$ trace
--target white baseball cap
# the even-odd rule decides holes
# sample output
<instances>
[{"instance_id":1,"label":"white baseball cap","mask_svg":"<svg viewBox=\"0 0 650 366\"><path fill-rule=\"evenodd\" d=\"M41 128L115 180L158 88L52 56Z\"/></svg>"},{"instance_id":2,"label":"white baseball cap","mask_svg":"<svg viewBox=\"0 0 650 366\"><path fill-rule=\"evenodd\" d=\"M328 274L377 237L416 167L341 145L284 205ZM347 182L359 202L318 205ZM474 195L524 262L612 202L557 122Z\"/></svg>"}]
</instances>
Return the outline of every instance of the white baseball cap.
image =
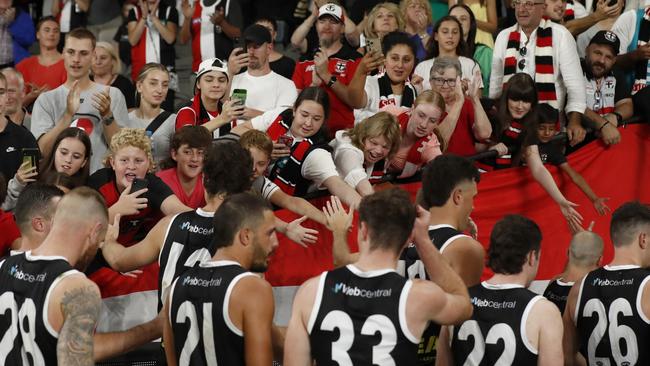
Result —
<instances>
[{"instance_id":1,"label":"white baseball cap","mask_svg":"<svg viewBox=\"0 0 650 366\"><path fill-rule=\"evenodd\" d=\"M227 62L222 60L218 58L207 59L202 61L199 65L196 78L197 80L204 74L211 71L216 71L224 73L228 78L228 71Z\"/></svg>"},{"instance_id":2,"label":"white baseball cap","mask_svg":"<svg viewBox=\"0 0 650 366\"><path fill-rule=\"evenodd\" d=\"M337 20L342 23L344 22L343 10L342 9L339 5L333 3L329 3L324 5L319 8L318 18L320 19L323 16L327 15L331 16Z\"/></svg>"}]
</instances>

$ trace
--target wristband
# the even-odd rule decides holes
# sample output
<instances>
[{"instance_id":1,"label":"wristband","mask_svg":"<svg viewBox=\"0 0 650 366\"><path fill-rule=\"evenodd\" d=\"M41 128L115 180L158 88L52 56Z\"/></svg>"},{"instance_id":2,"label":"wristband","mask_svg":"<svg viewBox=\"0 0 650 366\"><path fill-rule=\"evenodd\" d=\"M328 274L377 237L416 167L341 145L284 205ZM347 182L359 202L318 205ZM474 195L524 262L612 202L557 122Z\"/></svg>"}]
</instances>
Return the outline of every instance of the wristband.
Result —
<instances>
[{"instance_id":1,"label":"wristband","mask_svg":"<svg viewBox=\"0 0 650 366\"><path fill-rule=\"evenodd\" d=\"M333 85L337 80L336 76L333 75L330 79L327 84L328 87L332 87Z\"/></svg>"},{"instance_id":2,"label":"wristband","mask_svg":"<svg viewBox=\"0 0 650 366\"><path fill-rule=\"evenodd\" d=\"M609 124L611 123L608 121L606 121L599 129L598 131L601 132L604 127Z\"/></svg>"}]
</instances>

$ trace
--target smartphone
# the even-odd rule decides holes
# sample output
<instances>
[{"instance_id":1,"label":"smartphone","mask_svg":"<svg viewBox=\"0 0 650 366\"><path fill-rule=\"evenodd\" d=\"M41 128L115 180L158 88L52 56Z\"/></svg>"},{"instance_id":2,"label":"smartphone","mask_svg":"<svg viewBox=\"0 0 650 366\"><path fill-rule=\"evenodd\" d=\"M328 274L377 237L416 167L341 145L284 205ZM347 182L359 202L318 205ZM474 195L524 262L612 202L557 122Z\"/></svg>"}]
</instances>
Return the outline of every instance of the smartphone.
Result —
<instances>
[{"instance_id":1,"label":"smartphone","mask_svg":"<svg viewBox=\"0 0 650 366\"><path fill-rule=\"evenodd\" d=\"M29 169L32 169L34 167L38 167L39 153L39 152L38 148L22 148L22 160L23 164L27 162L29 162Z\"/></svg>"},{"instance_id":2,"label":"smartphone","mask_svg":"<svg viewBox=\"0 0 650 366\"><path fill-rule=\"evenodd\" d=\"M278 138L278 143L286 145L289 148L291 148L294 140L294 138L290 136L286 135L283 135Z\"/></svg>"},{"instance_id":3,"label":"smartphone","mask_svg":"<svg viewBox=\"0 0 650 366\"><path fill-rule=\"evenodd\" d=\"M237 103L235 104L244 106L246 101L247 91L246 89L234 89L232 94L230 98L237 101Z\"/></svg>"},{"instance_id":4,"label":"smartphone","mask_svg":"<svg viewBox=\"0 0 650 366\"><path fill-rule=\"evenodd\" d=\"M383 53L382 52L381 41L377 38L367 38L366 41L365 49L367 53L371 52L375 52L379 54Z\"/></svg>"},{"instance_id":5,"label":"smartphone","mask_svg":"<svg viewBox=\"0 0 650 366\"><path fill-rule=\"evenodd\" d=\"M131 187L130 192L131 193L141 190L148 187L148 182L146 179L136 178L132 183Z\"/></svg>"},{"instance_id":6,"label":"smartphone","mask_svg":"<svg viewBox=\"0 0 650 366\"><path fill-rule=\"evenodd\" d=\"M242 37L238 40L237 47L241 48L242 50L237 53L237 55L248 53L247 49L247 45L246 40Z\"/></svg>"}]
</instances>

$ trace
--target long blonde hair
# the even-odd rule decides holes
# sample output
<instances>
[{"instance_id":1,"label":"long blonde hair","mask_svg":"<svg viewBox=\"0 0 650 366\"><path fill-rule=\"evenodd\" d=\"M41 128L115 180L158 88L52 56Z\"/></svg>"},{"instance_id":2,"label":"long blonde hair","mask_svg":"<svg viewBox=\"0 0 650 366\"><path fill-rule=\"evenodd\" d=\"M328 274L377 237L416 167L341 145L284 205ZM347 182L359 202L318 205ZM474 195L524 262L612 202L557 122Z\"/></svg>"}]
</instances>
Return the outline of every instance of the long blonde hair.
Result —
<instances>
[{"instance_id":1,"label":"long blonde hair","mask_svg":"<svg viewBox=\"0 0 650 366\"><path fill-rule=\"evenodd\" d=\"M107 51L113 61L112 73L113 75L121 73L122 68L122 64L117 52L114 46L107 42L101 41L97 42L95 48L101 48Z\"/></svg>"},{"instance_id":2,"label":"long blonde hair","mask_svg":"<svg viewBox=\"0 0 650 366\"><path fill-rule=\"evenodd\" d=\"M366 38L380 38L374 29L374 23L377 17L379 10L383 8L387 10L395 16L397 23L397 31L403 31L405 28L405 24L404 19L401 12L399 8L396 4L389 2L385 2L375 5L368 15L366 24L364 30L364 34Z\"/></svg>"}]
</instances>

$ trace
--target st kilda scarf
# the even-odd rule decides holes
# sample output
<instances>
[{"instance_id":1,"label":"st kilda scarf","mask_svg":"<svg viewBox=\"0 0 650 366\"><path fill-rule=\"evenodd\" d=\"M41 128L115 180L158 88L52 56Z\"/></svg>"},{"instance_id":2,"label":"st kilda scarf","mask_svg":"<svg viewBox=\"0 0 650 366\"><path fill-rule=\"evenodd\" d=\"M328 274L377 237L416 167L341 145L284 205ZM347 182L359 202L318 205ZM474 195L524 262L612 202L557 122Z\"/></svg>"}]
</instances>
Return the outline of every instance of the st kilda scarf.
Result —
<instances>
[{"instance_id":1,"label":"st kilda scarf","mask_svg":"<svg viewBox=\"0 0 650 366\"><path fill-rule=\"evenodd\" d=\"M378 79L379 91L380 96L379 105L379 109L380 109L387 105L394 104L396 99L393 93L391 85L391 81L388 76L388 73L386 73ZM400 106L411 108L416 97L416 93L414 88L407 82L404 87Z\"/></svg>"},{"instance_id":2,"label":"st kilda scarf","mask_svg":"<svg viewBox=\"0 0 650 366\"><path fill-rule=\"evenodd\" d=\"M542 20L538 29L535 48L535 73L534 78L538 95L539 102L546 103L559 110L555 88L554 76L553 52L551 20ZM504 88L508 81L518 70L517 56L521 54L522 57L526 55L520 53L520 46L521 32L518 28L509 34L504 64L504 71L503 84Z\"/></svg>"}]
</instances>

